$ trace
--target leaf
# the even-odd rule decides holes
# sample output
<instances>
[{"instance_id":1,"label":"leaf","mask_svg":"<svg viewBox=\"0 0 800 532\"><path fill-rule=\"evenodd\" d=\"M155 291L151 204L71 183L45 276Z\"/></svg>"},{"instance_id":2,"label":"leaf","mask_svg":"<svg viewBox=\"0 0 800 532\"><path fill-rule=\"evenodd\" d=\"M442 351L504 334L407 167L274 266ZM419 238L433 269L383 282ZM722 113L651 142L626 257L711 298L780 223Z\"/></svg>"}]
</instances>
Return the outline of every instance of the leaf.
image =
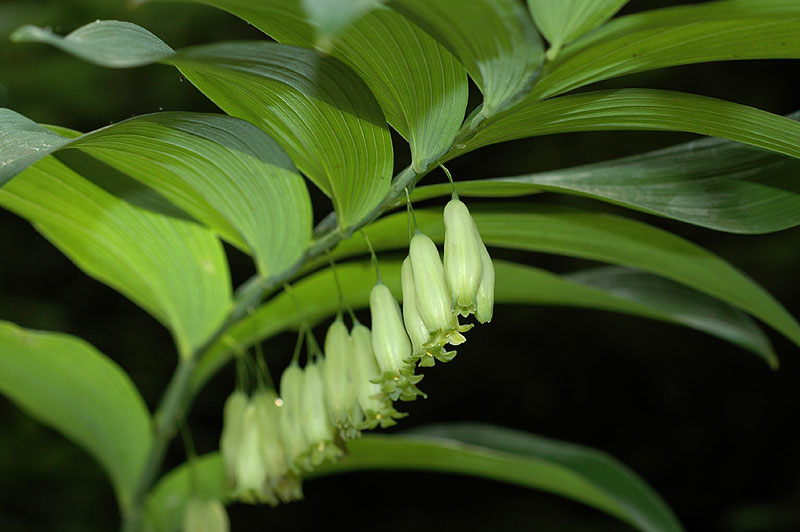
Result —
<instances>
[{"instance_id":1,"label":"leaf","mask_svg":"<svg viewBox=\"0 0 800 532\"><path fill-rule=\"evenodd\" d=\"M310 474L309 478L360 470L409 470L442 472L492 479L556 494L588 505L616 517L645 532L676 532L684 530L667 505L641 478L623 464L602 451L505 428L474 423L425 426L392 436L370 434L348 442L348 455L341 461L321 466ZM192 494L190 465L184 464L163 477L148 500L149 531L173 532L178 529L182 509ZM230 497L225 487L224 465L219 453L209 453L195 461L193 471L202 495L225 500Z\"/></svg>"},{"instance_id":2,"label":"leaf","mask_svg":"<svg viewBox=\"0 0 800 532\"><path fill-rule=\"evenodd\" d=\"M797 31L800 21L800 5L794 0L729 0L724 2L708 2L690 6L680 6L643 12L614 19L607 24L563 49L556 62L548 66L530 97L534 99L542 99L566 92L595 82L632 73L672 66L712 61L760 59L800 59L800 35Z\"/></svg>"},{"instance_id":3,"label":"leaf","mask_svg":"<svg viewBox=\"0 0 800 532\"><path fill-rule=\"evenodd\" d=\"M482 116L490 116L514 103L529 92L536 77L543 58L543 44L525 8L517 0L472 0L468 2L461 0L389 0L386 5L406 16L429 33L456 56L464 65L474 81L484 94L484 100L481 112Z\"/></svg>"},{"instance_id":4,"label":"leaf","mask_svg":"<svg viewBox=\"0 0 800 532\"><path fill-rule=\"evenodd\" d=\"M151 421L146 405L133 383L119 366L110 359L82 340L62 334L26 330L8 322L0 321L0 390L34 418L59 431L92 454L109 474L121 507L125 509L130 504L132 494L151 442Z\"/></svg>"},{"instance_id":5,"label":"leaf","mask_svg":"<svg viewBox=\"0 0 800 532\"><path fill-rule=\"evenodd\" d=\"M760 319L800 346L800 324L768 293L759 285L718 256L675 235L644 223L596 211L548 205L515 205L503 204L472 209L474 219L485 242L490 246L558 254L632 267L667 278L719 299ZM377 250L402 249L408 246L406 213L399 213L387 216L363 228ZM415 213L420 230L439 243L443 242L444 230L440 209L416 209ZM362 239L351 239L342 242L331 254L334 260L366 252Z\"/></svg>"},{"instance_id":6,"label":"leaf","mask_svg":"<svg viewBox=\"0 0 800 532\"><path fill-rule=\"evenodd\" d=\"M628 0L561 0L557 2L550 0L528 0L528 6L534 21L541 32L550 43L550 49L547 54L549 60L555 59L563 45L570 42L609 19L626 4Z\"/></svg>"},{"instance_id":7,"label":"leaf","mask_svg":"<svg viewBox=\"0 0 800 532\"><path fill-rule=\"evenodd\" d=\"M203 2L231 12L257 27L280 42L292 45L317 48L341 60L349 66L364 80L379 102L388 122L410 143L414 168L421 172L436 160L452 143L464 117L467 100L467 83L465 70L452 55L425 32L402 16L384 7L376 7L336 34L322 40L314 30L314 24L306 2L299 0L274 0L255 3L238 0L205 0ZM363 6L367 2L356 2L353 7ZM339 9L345 6L338 2Z\"/></svg>"},{"instance_id":8,"label":"leaf","mask_svg":"<svg viewBox=\"0 0 800 532\"><path fill-rule=\"evenodd\" d=\"M393 155L389 129L380 107L367 86L350 68L335 58L312 50L269 42L240 42L191 47L159 58L162 63L174 65L215 103L230 115L242 118L263 129L279 142L300 170L332 198L342 228L348 228L371 212L384 198L388 190L393 164ZM94 61L100 56L112 55L117 49L104 40L82 42L81 57ZM51 44L64 42L54 35L44 41ZM37 35L27 33L26 40L39 40ZM135 49L137 42L125 41L126 46ZM63 49L73 53L73 48L63 45Z\"/></svg>"},{"instance_id":9,"label":"leaf","mask_svg":"<svg viewBox=\"0 0 800 532\"><path fill-rule=\"evenodd\" d=\"M0 190L0 205L27 219L48 239L89 275L118 290L147 311L171 330L181 356L186 357L206 340L222 322L231 304L230 281L227 265L221 244L211 231L191 222L168 217L134 207L84 179L53 158L49 156L23 172Z\"/></svg>"},{"instance_id":10,"label":"leaf","mask_svg":"<svg viewBox=\"0 0 800 532\"><path fill-rule=\"evenodd\" d=\"M64 142L63 138L53 143L48 137L41 146L33 143L48 130L39 126L41 133L36 132L32 121L19 128L20 114L2 109L0 119L11 115L11 129L5 133L5 121L0 127L0 134L19 143L28 143L39 157L63 148L77 148L150 187L195 218L216 229L234 243L253 251L260 273L267 276L291 267L300 257L310 241L312 220L310 200L304 181L285 152L261 130L244 121L221 115L190 113L160 113L136 117ZM105 172L104 168L91 168L84 160L79 168L91 172L87 177ZM5 168L19 166L12 160L0 173L0 179L6 176ZM9 161L3 149L0 153L3 161Z\"/></svg>"},{"instance_id":11,"label":"leaf","mask_svg":"<svg viewBox=\"0 0 800 532\"><path fill-rule=\"evenodd\" d=\"M493 479L560 495L586 504L616 517L642 531L649 532L683 531L680 523L666 504L641 478L623 464L602 451L505 428L477 423L461 423L424 426L397 436L367 435L348 443L349 455L341 461L325 465L314 472L315 476L362 470L417 470L453 473Z\"/></svg>"},{"instance_id":12,"label":"leaf","mask_svg":"<svg viewBox=\"0 0 800 532\"><path fill-rule=\"evenodd\" d=\"M55 34L49 29L26 25L14 31L10 37L13 42L37 42L46 43L85 60L100 65L113 68L127 68L145 65L161 60L172 55L175 51L146 29L131 23L111 20L102 21L98 20L81 27L64 37Z\"/></svg>"},{"instance_id":13,"label":"leaf","mask_svg":"<svg viewBox=\"0 0 800 532\"><path fill-rule=\"evenodd\" d=\"M530 266L495 260L496 280L495 298L498 303L509 303L584 307L617 312L680 324L719 337L753 352L775 368L778 362L769 341L755 323L745 314L713 298L674 282L635 270L619 268L599 268L563 277ZM198 366L195 383L196 390L231 358L232 354L245 350L257 342L283 331L296 328L305 321L313 325L335 314L340 309L335 280L330 268L304 278L293 286L292 295L281 293L246 317L210 348ZM347 305L355 309L367 308L374 273L369 263L349 263L336 267ZM384 259L381 263L382 279L398 299L403 299L400 287L400 261Z\"/></svg>"},{"instance_id":14,"label":"leaf","mask_svg":"<svg viewBox=\"0 0 800 532\"><path fill-rule=\"evenodd\" d=\"M800 225L800 161L794 158L754 149L738 143L714 138L695 141L639 155L560 170L502 178L456 182L459 195L479 197L516 197L546 191L581 195L708 228L736 233L767 233ZM446 196L452 192L449 184L438 184L416 188L410 197L414 201Z\"/></svg>"},{"instance_id":15,"label":"leaf","mask_svg":"<svg viewBox=\"0 0 800 532\"><path fill-rule=\"evenodd\" d=\"M751 107L697 95L670 91L647 89L621 89L582 93L538 102L528 98L517 106L498 115L457 150L447 157L452 158L485 145L532 136L579 131L625 130L681 131L724 138L800 159L800 122Z\"/></svg>"}]
</instances>

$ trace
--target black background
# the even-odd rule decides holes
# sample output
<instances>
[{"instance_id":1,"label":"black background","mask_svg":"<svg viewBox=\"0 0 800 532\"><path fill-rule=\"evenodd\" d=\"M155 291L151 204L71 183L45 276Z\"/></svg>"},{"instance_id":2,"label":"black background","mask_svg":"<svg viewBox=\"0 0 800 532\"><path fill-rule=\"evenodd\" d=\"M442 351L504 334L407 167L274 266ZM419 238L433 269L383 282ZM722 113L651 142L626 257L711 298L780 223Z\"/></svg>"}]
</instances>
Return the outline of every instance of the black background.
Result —
<instances>
[{"instance_id":1,"label":"black background","mask_svg":"<svg viewBox=\"0 0 800 532\"><path fill-rule=\"evenodd\" d=\"M800 350L769 330L783 367L776 373L746 351L689 329L615 314L566 308L498 306L492 325L474 328L455 362L426 371L425 386L429 399L402 406L411 414L396 430L436 422L473 420L494 423L603 449L632 467L664 497L689 530L741 532L800 531L800 439L794 432L800 410ZM117 71L91 66L43 46L9 44L6 35L20 23L51 25L62 34L94 19L119 18L143 24L174 47L226 39L261 38L260 33L233 17L202 6L159 4L128 12L113 0L8 1L0 2L0 83L6 86L7 106L37 121L89 130L138 114L163 110L217 110L171 68L156 66ZM422 473L360 473L308 481L305 501L273 509L235 505L229 509L234 530L437 530L454 527L464 530L629 531L628 526L588 507L550 495L479 479ZM168 333L148 315L114 291L88 278L23 220L0 211L0 318L31 328L63 331L83 338L114 359L131 375L150 407L154 408L177 360ZM34 422L7 400L0 397L0 531L33 530L84 531L114 530L118 525L117 509L109 484L93 459L55 432ZM695 138L685 134L628 132L554 135L486 148L449 163L456 179L503 176L564 167L642 152ZM603 87L650 87L680 90L722 98L786 115L800 107L797 61L745 61L678 67L604 82ZM800 229L755 236L724 234L650 216L609 208L670 230L716 252L760 282L796 316L800 316ZM189 421L200 453L217 449L222 403L235 382L230 366L213 379L196 401ZM501 252L495 254L560 272L576 271L592 263L542 254ZM294 335L283 334L263 346L276 371L290 359ZM231 272L237 284L253 274L249 259L231 251ZM667 2L631 0L624 13L671 4ZM170 450L167 468L184 461L184 450L177 442ZM587 201L542 195L529 201L591 204ZM318 193L313 198L320 217L331 207ZM398 153L398 168L407 163L407 154Z\"/></svg>"}]
</instances>

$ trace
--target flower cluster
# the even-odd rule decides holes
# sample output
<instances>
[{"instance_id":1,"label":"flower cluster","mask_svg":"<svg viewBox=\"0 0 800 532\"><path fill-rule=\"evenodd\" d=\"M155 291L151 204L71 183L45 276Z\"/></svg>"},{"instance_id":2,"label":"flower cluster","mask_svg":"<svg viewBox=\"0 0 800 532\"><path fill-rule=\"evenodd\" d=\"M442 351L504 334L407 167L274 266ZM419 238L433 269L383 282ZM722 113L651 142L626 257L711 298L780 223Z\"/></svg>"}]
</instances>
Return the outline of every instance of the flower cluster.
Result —
<instances>
[{"instance_id":1,"label":"flower cluster","mask_svg":"<svg viewBox=\"0 0 800 532\"><path fill-rule=\"evenodd\" d=\"M459 318L474 314L481 324L492 320L495 269L467 207L455 197L444 209L445 239L443 262L435 243L418 230L411 240L409 254L402 266L403 310L387 286L379 281L370 292L371 330L353 317L354 325L349 331L340 314L326 332L323 356L308 330L309 356L304 368L298 362L299 348L280 380L280 396L263 385L251 396L237 390L228 399L224 408L224 423L220 446L233 496L245 502L275 504L302 498L300 476L327 461L333 461L343 456L346 441L360 436L362 430L394 425L404 414L394 409L393 402L399 400L409 401L425 395L416 385L422 378L414 369L452 360L456 352L445 347L461 345L466 340L463 334L473 326L459 323Z\"/></svg>"},{"instance_id":2,"label":"flower cluster","mask_svg":"<svg viewBox=\"0 0 800 532\"><path fill-rule=\"evenodd\" d=\"M447 362L453 359L455 351L446 349L446 345L456 346L466 342L463 334L473 326L459 323L458 316L466 317L474 313L480 323L490 322L492 316L494 297L494 267L476 226L465 204L456 198L450 200L444 209L445 241L443 262L435 243L418 229L411 239L408 256L402 264L401 277L403 301L402 311L386 286L379 282L373 289L370 298L373 332L373 346L381 372L379 383L384 394L390 399L412 400L423 394L416 386L423 376L414 374L415 365L422 367L434 366L436 360Z\"/></svg>"}]
</instances>

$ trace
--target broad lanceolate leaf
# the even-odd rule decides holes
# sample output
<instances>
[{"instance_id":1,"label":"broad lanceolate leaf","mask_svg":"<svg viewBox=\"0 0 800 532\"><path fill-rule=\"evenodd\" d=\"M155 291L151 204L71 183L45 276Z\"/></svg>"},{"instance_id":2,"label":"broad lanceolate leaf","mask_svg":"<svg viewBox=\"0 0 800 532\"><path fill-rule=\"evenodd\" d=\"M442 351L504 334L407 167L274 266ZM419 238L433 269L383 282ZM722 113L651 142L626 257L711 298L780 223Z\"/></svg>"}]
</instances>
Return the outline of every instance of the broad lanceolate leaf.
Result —
<instances>
[{"instance_id":1,"label":"broad lanceolate leaf","mask_svg":"<svg viewBox=\"0 0 800 532\"><path fill-rule=\"evenodd\" d=\"M647 89L622 89L590 92L539 101L527 98L517 106L498 115L475 135L451 154L450 158L482 146L525 137L567 132L613 130L645 130L682 131L724 138L800 159L800 124L794 120L750 107L708 97L678 92Z\"/></svg>"},{"instance_id":2,"label":"broad lanceolate leaf","mask_svg":"<svg viewBox=\"0 0 800 532\"><path fill-rule=\"evenodd\" d=\"M31 221L38 230L88 274L118 290L149 312L172 331L181 355L185 357L202 344L222 322L231 304L230 279L222 246L212 231L201 227L195 223L158 214L138 208L114 196L83 178L52 157L47 157L23 172L0 190L0 205Z\"/></svg>"},{"instance_id":3,"label":"broad lanceolate leaf","mask_svg":"<svg viewBox=\"0 0 800 532\"><path fill-rule=\"evenodd\" d=\"M631 73L671 66L711 61L757 59L800 58L800 34L796 31L800 23L800 4L794 0L732 0L723 2L708 2L692 6L682 6L645 12L618 18L563 49L556 62L546 68L531 97L540 99L563 93L590 83ZM543 0L541 3L563 4L567 1L550 2Z\"/></svg>"},{"instance_id":4,"label":"broad lanceolate leaf","mask_svg":"<svg viewBox=\"0 0 800 532\"><path fill-rule=\"evenodd\" d=\"M264 132L248 123L228 116L192 113L162 113L138 117L118 123L68 141L61 137L55 142L45 135L49 130L31 123L19 128L20 116L8 110L0 110L0 119L10 115L11 128L6 132L6 122L0 123L0 133L20 144L26 144L36 156L43 157L58 148L78 148L150 187L195 218L216 229L234 243L242 243L254 253L261 274L267 275L280 272L289 267L301 256L311 238L311 206L305 183L284 151ZM6 176L6 169L19 166L12 158L17 151L7 154L1 149L0 158L11 163L0 169L0 176ZM81 163L81 170L92 173L100 171ZM41 137L43 144L35 144Z\"/></svg>"},{"instance_id":5,"label":"broad lanceolate leaf","mask_svg":"<svg viewBox=\"0 0 800 532\"><path fill-rule=\"evenodd\" d=\"M473 209L474 217L486 245L559 254L633 267L662 276L717 298L757 317L800 345L800 324L769 294L759 285L718 256L675 235L643 223L596 211L545 205L504 205ZM406 213L398 213L381 219L363 229L378 249L400 249L408 246ZM421 230L437 242L443 242L444 229L440 210L417 209L415 214ZM365 245L358 239L350 239L341 243L331 254L335 258L364 253Z\"/></svg>"},{"instance_id":6,"label":"broad lanceolate leaf","mask_svg":"<svg viewBox=\"0 0 800 532\"><path fill-rule=\"evenodd\" d=\"M91 453L108 472L122 509L128 505L151 442L150 417L145 404L134 385L122 369L111 360L83 341L67 335L26 330L7 322L0 321L0 392L10 398L33 417L59 431Z\"/></svg>"},{"instance_id":7,"label":"broad lanceolate leaf","mask_svg":"<svg viewBox=\"0 0 800 532\"><path fill-rule=\"evenodd\" d=\"M313 50L268 42L233 42L184 49L165 61L175 65L206 95L229 114L245 119L265 130L278 140L300 169L332 198L341 227L349 227L364 217L384 199L391 177L393 155L389 130L380 107L364 82L342 62Z\"/></svg>"},{"instance_id":8,"label":"broad lanceolate leaf","mask_svg":"<svg viewBox=\"0 0 800 532\"><path fill-rule=\"evenodd\" d=\"M144 28L128 22L106 20L93 22L81 27L64 37L55 34L49 29L27 25L20 28L11 35L11 40L18 42L42 42L52 45L80 58L103 66L115 68L126 68L144 65L156 62L173 54L173 50L157 37Z\"/></svg>"},{"instance_id":9,"label":"broad lanceolate leaf","mask_svg":"<svg viewBox=\"0 0 800 532\"><path fill-rule=\"evenodd\" d=\"M268 132L277 140L299 168L327 194L332 197L342 227L348 227L361 219L380 203L388 190L392 169L392 148L388 126L379 105L365 83L346 65L333 57L312 50L268 42L236 42L194 47L158 58L162 62L177 66L196 86L225 111L234 116L245 119ZM102 64L97 57L116 53L105 39L95 40L88 39L81 43L81 57ZM52 43L62 43L56 35L42 40L35 34L27 33L26 39ZM125 46L132 48L143 45L134 39L125 39ZM69 52L75 52L70 47L61 46Z\"/></svg>"},{"instance_id":10,"label":"broad lanceolate leaf","mask_svg":"<svg viewBox=\"0 0 800 532\"><path fill-rule=\"evenodd\" d=\"M755 323L743 313L718 300L674 282L635 270L618 268L601 268L563 277L533 267L496 260L496 300L500 303L512 303L585 307L618 312L684 325L724 339L753 352L773 366L778 364L769 341ZM200 363L196 383L198 388L237 352L248 348L258 341L286 330L295 328L304 320L314 324L336 313L340 309L332 271L326 269L310 276L294 285L292 295L280 294L262 306L229 331L227 335L214 345ZM345 264L337 269L347 304L356 309L367 307L374 276L369 264ZM400 263L396 261L381 261L382 280L400 300Z\"/></svg>"},{"instance_id":11,"label":"broad lanceolate leaf","mask_svg":"<svg viewBox=\"0 0 800 532\"><path fill-rule=\"evenodd\" d=\"M737 233L766 233L800 225L800 160L790 157L755 149L738 143L719 139L703 139L665 149L625 158L560 170L502 178L456 182L459 195L481 197L513 197L547 191L582 195L713 229ZM417 187L411 196L414 201L451 194L449 183Z\"/></svg>"},{"instance_id":12,"label":"broad lanceolate leaf","mask_svg":"<svg viewBox=\"0 0 800 532\"><path fill-rule=\"evenodd\" d=\"M528 5L532 16L539 29L551 45L547 53L548 59L552 60L556 58L563 45L568 43L604 22L626 4L628 0L562 0L555 2L548 0L528 0Z\"/></svg>"},{"instance_id":13,"label":"broad lanceolate leaf","mask_svg":"<svg viewBox=\"0 0 800 532\"><path fill-rule=\"evenodd\" d=\"M321 49L346 63L366 82L380 104L388 122L410 143L414 168L421 172L450 146L462 122L467 101L467 86L466 73L458 61L429 35L400 14L384 7L376 7L328 38L321 40L314 26L307 0L272 0L257 2L237 0L202 0L202 2L224 9L246 20L277 40L287 44ZM344 6L337 2L339 10Z\"/></svg>"},{"instance_id":14,"label":"broad lanceolate leaf","mask_svg":"<svg viewBox=\"0 0 800 532\"><path fill-rule=\"evenodd\" d=\"M348 455L341 461L320 467L311 474L311 478L351 471L376 470L410 470L452 473L492 479L556 494L591 506L616 517L645 532L678 532L684 530L667 505L641 478L623 464L602 451L509 429L483 424L470 423L424 426L410 432L390 436L373 434L348 442ZM218 452L200 457L192 466L186 464L172 471L157 485L147 504L151 521L149 531L173 532L177 530L182 509L191 494L191 477L195 477L203 494L225 500L229 497L225 485L224 465Z\"/></svg>"},{"instance_id":15,"label":"broad lanceolate leaf","mask_svg":"<svg viewBox=\"0 0 800 532\"><path fill-rule=\"evenodd\" d=\"M543 47L540 37L523 5L515 0L435 0L391 0L386 4L403 14L428 32L460 59L475 82L485 95L481 111L482 116L490 116L510 105L529 92L536 77L543 58Z\"/></svg>"}]
</instances>

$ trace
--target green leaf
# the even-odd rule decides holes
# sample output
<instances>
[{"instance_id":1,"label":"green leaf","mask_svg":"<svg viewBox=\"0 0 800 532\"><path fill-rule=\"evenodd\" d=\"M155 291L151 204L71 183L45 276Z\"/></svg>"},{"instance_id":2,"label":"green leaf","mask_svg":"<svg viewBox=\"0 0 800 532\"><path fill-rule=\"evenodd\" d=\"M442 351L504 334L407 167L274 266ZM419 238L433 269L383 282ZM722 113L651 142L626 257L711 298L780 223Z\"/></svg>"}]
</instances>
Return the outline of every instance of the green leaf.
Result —
<instances>
[{"instance_id":1,"label":"green leaf","mask_svg":"<svg viewBox=\"0 0 800 532\"><path fill-rule=\"evenodd\" d=\"M581 131L626 130L681 131L724 138L794 157L800 158L800 122L747 106L697 95L670 91L647 89L619 89L584 93L539 101L528 98L515 107L498 115L447 158L453 158L463 153L487 145L532 136Z\"/></svg>"},{"instance_id":2,"label":"green leaf","mask_svg":"<svg viewBox=\"0 0 800 532\"><path fill-rule=\"evenodd\" d=\"M492 479L556 494L588 505L614 516L644 532L678 532L684 530L667 505L641 478L623 464L602 451L505 428L474 423L425 426L392 436L371 434L348 442L348 455L341 461L322 466L310 474L310 478L353 471L374 470L410 470L452 473ZM199 458L193 465L193 472L187 463L167 474L158 484L147 502L150 531L171 532L178 529L183 508L192 494L191 479L196 478L201 494L223 500L230 499L225 484L224 465L218 453L210 453Z\"/></svg>"},{"instance_id":3,"label":"green leaf","mask_svg":"<svg viewBox=\"0 0 800 532\"><path fill-rule=\"evenodd\" d=\"M314 472L315 476L362 470L420 470L462 474L493 479L560 495L586 504L614 516L644 532L680 532L683 528L665 502L635 473L617 460L602 451L505 428L477 423L461 423L425 426L397 436L369 435L348 443L349 455L341 461L323 466Z\"/></svg>"},{"instance_id":4,"label":"green leaf","mask_svg":"<svg viewBox=\"0 0 800 532\"><path fill-rule=\"evenodd\" d=\"M800 23L800 5L794 0L730 0L723 2L709 2L691 6L681 6L645 12L618 18L563 49L556 62L546 68L531 97L541 99L563 93L591 83L627 74L671 66L711 61L761 59L800 59L800 34L796 31Z\"/></svg>"},{"instance_id":5,"label":"green leaf","mask_svg":"<svg viewBox=\"0 0 800 532\"><path fill-rule=\"evenodd\" d=\"M384 7L377 7L363 15L345 29L322 41L313 29L314 24L302 0L276 0L253 3L239 0L203 0L203 2L231 12L257 27L280 42L292 45L318 48L345 62L365 81L379 102L388 122L410 143L413 167L420 172L436 160L452 143L464 117L467 100L467 83L465 70L452 55L425 32L402 16Z\"/></svg>"},{"instance_id":6,"label":"green leaf","mask_svg":"<svg viewBox=\"0 0 800 532\"><path fill-rule=\"evenodd\" d=\"M632 267L667 278L719 299L760 319L800 346L800 324L761 286L718 256L675 235L644 223L596 211L548 205L515 205L504 204L472 209L473 215L485 243L492 246L565 255ZM406 213L396 213L363 228L377 250L402 249L408 246ZM440 209L417 209L415 213L420 229L440 244L445 234ZM334 259L364 253L365 245L361 239L350 239L341 243L332 253Z\"/></svg>"},{"instance_id":7,"label":"green leaf","mask_svg":"<svg viewBox=\"0 0 800 532\"><path fill-rule=\"evenodd\" d=\"M67 335L26 330L8 322L0 321L0 390L34 418L59 431L92 454L109 474L120 504L123 509L130 505L132 493L151 443L151 420L146 406L133 383L118 365L84 341Z\"/></svg>"},{"instance_id":8,"label":"green leaf","mask_svg":"<svg viewBox=\"0 0 800 532\"><path fill-rule=\"evenodd\" d=\"M229 114L245 119L263 129L279 141L300 169L332 198L342 228L349 227L364 217L384 199L391 179L393 155L389 130L380 107L364 82L343 63L329 56L308 49L267 42L234 42L187 48L164 61L176 66L207 96Z\"/></svg>"},{"instance_id":9,"label":"green leaf","mask_svg":"<svg viewBox=\"0 0 800 532\"><path fill-rule=\"evenodd\" d=\"M794 158L754 149L738 143L719 139L703 139L660 150L620 159L559 170L502 178L456 182L459 195L478 197L515 197L546 191L581 195L708 228L736 233L767 233L800 225L800 161ZM448 196L452 192L449 183L416 187L411 196L412 201Z\"/></svg>"},{"instance_id":10,"label":"green leaf","mask_svg":"<svg viewBox=\"0 0 800 532\"><path fill-rule=\"evenodd\" d=\"M185 357L206 341L223 320L231 304L230 278L222 246L213 232L194 223L161 215L135 207L116 197L78 175L52 157L47 157L23 172L0 190L0 205L29 220L47 238L88 274L121 292L150 313L172 331L180 354Z\"/></svg>"},{"instance_id":11,"label":"green leaf","mask_svg":"<svg viewBox=\"0 0 800 532\"><path fill-rule=\"evenodd\" d=\"M77 148L150 187L195 218L216 229L234 243L253 251L260 272L264 275L280 272L296 263L310 241L312 219L310 200L304 181L285 152L264 132L244 121L227 116L192 113L161 113L136 117L67 141L61 137L54 143L50 137L40 140L48 130L36 131L33 123L24 123L15 112L1 109L0 120L10 115L10 129L6 131L6 122L0 124L0 134L18 144L26 144L39 158L62 148ZM4 148L0 153L0 162L10 161L0 172L0 179L7 178L6 168L22 169L11 157L18 155L16 150L6 155ZM80 167L86 177L106 172L105 168L93 168L81 160ZM27 156L22 160L31 162ZM61 162L76 162L72 159Z\"/></svg>"},{"instance_id":12,"label":"green leaf","mask_svg":"<svg viewBox=\"0 0 800 532\"><path fill-rule=\"evenodd\" d=\"M10 37L13 42L37 42L46 43L85 60L100 65L113 68L126 68L140 66L156 62L171 55L175 52L157 37L145 29L132 23L109 20L102 21L98 20L81 27L64 37L55 34L49 29L26 25L16 30Z\"/></svg>"},{"instance_id":13,"label":"green leaf","mask_svg":"<svg viewBox=\"0 0 800 532\"><path fill-rule=\"evenodd\" d=\"M635 270L618 268L601 268L563 277L529 266L495 260L496 280L495 298L498 303L510 303L585 307L618 312L679 324L708 333L750 350L775 368L778 362L769 341L755 323L745 314L718 300L674 282ZM330 268L307 277L293 285L292 295L281 293L263 305L229 330L227 334L211 347L199 364L195 382L197 389L237 352L245 350L257 342L283 331L296 328L304 321L315 324L335 314L340 309L335 281ZM337 268L346 303L354 309L366 308L374 274L370 264L348 263ZM400 287L400 261L384 259L381 263L382 279L398 299L403 299Z\"/></svg>"},{"instance_id":14,"label":"green leaf","mask_svg":"<svg viewBox=\"0 0 800 532\"><path fill-rule=\"evenodd\" d=\"M270 42L230 42L188 48L159 58L162 63L174 65L215 103L229 114L246 120L263 129L279 142L300 170L332 198L342 228L349 227L366 216L383 200L388 190L393 167L393 155L389 129L380 107L366 84L344 63L326 54L307 49ZM114 55L116 48L105 39L81 42L81 57L98 63L96 57ZM62 38L53 35L41 41L51 44L63 43ZM137 42L125 41L127 47L135 49ZM28 40L39 40L36 34L27 36ZM60 46L67 51L75 52L70 46Z\"/></svg>"},{"instance_id":15,"label":"green leaf","mask_svg":"<svg viewBox=\"0 0 800 532\"><path fill-rule=\"evenodd\" d=\"M609 19L626 4L628 0L561 0L557 2L550 0L528 0L529 10L537 26L550 44L547 54L549 60L555 59L563 45L570 42Z\"/></svg>"},{"instance_id":16,"label":"green leaf","mask_svg":"<svg viewBox=\"0 0 800 532\"><path fill-rule=\"evenodd\" d=\"M521 3L515 0L441 0L433 2L429 0L391 0L386 4L404 15L428 32L460 60L484 95L481 114L488 117L507 107L529 92L536 77L543 58L543 45L530 17Z\"/></svg>"}]
</instances>

